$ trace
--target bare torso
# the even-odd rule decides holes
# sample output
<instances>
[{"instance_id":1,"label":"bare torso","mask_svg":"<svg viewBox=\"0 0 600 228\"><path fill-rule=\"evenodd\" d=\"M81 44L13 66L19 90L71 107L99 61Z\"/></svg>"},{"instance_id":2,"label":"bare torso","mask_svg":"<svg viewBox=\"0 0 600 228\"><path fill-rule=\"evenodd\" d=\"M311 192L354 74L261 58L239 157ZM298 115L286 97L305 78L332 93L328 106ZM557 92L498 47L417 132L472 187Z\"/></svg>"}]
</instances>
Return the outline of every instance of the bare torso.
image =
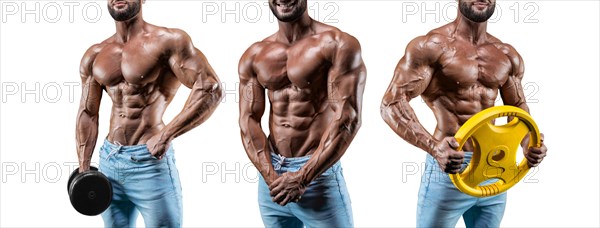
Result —
<instances>
[{"instance_id":1,"label":"bare torso","mask_svg":"<svg viewBox=\"0 0 600 228\"><path fill-rule=\"evenodd\" d=\"M131 0L127 1L109 1L108 5L110 14L115 20L116 33L99 44L91 45L82 58L79 71L82 82L82 94L77 116L76 129L77 152L80 165L79 172L88 170L99 133L100 106L104 90L112 100L109 132L107 138L112 143L124 145L145 145L149 153L160 160L171 146L172 140L198 126L208 119L218 105L223 95L218 77L208 62L207 58L193 45L191 37L183 30L160 27L147 23L143 20L139 6L142 2ZM167 107L182 84L191 90L183 109L167 124L163 123L162 118Z\"/></svg>"},{"instance_id":2,"label":"bare torso","mask_svg":"<svg viewBox=\"0 0 600 228\"><path fill-rule=\"evenodd\" d=\"M110 121L110 128L107 139L110 141L128 145L144 144L150 137L156 134L165 126L162 120L165 110L181 84L173 74L170 69L166 51L166 38L171 35L168 29L147 24L144 33L132 38L125 44L117 42L114 36L91 48L95 53L90 56L92 78L102 85L112 101L112 107Z\"/></svg>"},{"instance_id":3,"label":"bare torso","mask_svg":"<svg viewBox=\"0 0 600 228\"><path fill-rule=\"evenodd\" d=\"M473 115L486 108L494 106L500 87L506 83L513 70L513 63L508 55L515 55L507 45L502 43L497 39L488 34L488 39L482 44L473 44L467 41L452 37L447 31L453 31L450 24L431 32L427 36L430 42L438 43L442 49L438 59L434 65L434 71L429 85L421 95L436 117L438 124L434 133L434 137L439 140L445 137L453 136L460 127Z\"/></svg>"},{"instance_id":4,"label":"bare torso","mask_svg":"<svg viewBox=\"0 0 600 228\"><path fill-rule=\"evenodd\" d=\"M524 73L523 59L511 45L503 43L487 32L487 19L492 15L495 1L459 1L460 6L459 13L455 21L431 31L426 35L415 38L407 46L405 54L396 67L392 81L382 100L381 115L385 122L402 138L413 145L420 148L436 159L441 169L448 173L457 173L461 171L464 153L457 150L460 145L454 137L459 128L470 118L477 113L494 105L499 95L504 105L510 105L529 111L521 84ZM420 95L434 113L437 123L434 133L430 134L419 121L408 101ZM530 165L534 166L542 160L535 160L544 156L544 146L532 150L534 155L527 153ZM468 142L460 149L464 151L474 151L473 144Z\"/></svg>"},{"instance_id":5,"label":"bare torso","mask_svg":"<svg viewBox=\"0 0 600 228\"><path fill-rule=\"evenodd\" d=\"M244 147L248 156L270 187L284 186L295 191L285 193L289 196L273 200L284 206L291 199L296 199L303 193L305 187L327 169L340 160L361 126L362 97L366 78L366 68L362 59L361 48L356 38L333 27L313 20L301 5L305 5L307 1L270 1L270 6L275 14L280 16L291 11L302 13L289 22L278 21L279 30L274 34L261 41L251 45L241 57L238 70L240 77L240 131ZM277 174L271 160L272 153L288 157L311 156L298 171ZM261 122L266 106L266 99L270 101L269 120L269 136L264 132ZM271 192L272 196L279 195L276 191Z\"/></svg>"},{"instance_id":6,"label":"bare torso","mask_svg":"<svg viewBox=\"0 0 600 228\"><path fill-rule=\"evenodd\" d=\"M332 121L334 111L328 106L328 75L331 65L331 61L328 57L332 55L333 50L328 47L341 32L334 28L321 24L315 34L290 45L276 41L275 36L270 37L259 43L255 44L258 51L253 63L259 84L268 90L267 94L271 105L269 125L270 131L269 141L276 153L289 157L296 157L312 154L319 145L327 125Z\"/></svg>"}]
</instances>

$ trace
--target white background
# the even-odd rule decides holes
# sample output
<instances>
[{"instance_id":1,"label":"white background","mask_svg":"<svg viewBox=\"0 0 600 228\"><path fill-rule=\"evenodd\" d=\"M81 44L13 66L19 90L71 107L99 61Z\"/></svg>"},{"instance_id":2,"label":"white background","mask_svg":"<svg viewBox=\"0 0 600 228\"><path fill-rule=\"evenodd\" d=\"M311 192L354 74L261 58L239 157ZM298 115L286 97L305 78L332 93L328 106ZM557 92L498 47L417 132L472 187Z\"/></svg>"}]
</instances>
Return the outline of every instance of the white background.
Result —
<instances>
[{"instance_id":1,"label":"white background","mask_svg":"<svg viewBox=\"0 0 600 228\"><path fill-rule=\"evenodd\" d=\"M81 88L78 84L70 95L68 83L79 83L78 67L81 56L89 46L102 40L114 33L114 23L106 10L105 1L26 1L1 1L1 121L0 226L34 226L75 227L102 226L102 218L79 215L71 206L65 189L68 176L77 160L75 150L75 120ZM509 191L507 207L502 227L598 227L599 201L599 117L599 2L592 1L501 1L495 16L497 22L488 24L489 32L515 47L525 60L526 68L524 82L531 112L546 138L549 154L540 167ZM143 6L145 21L162 26L180 28L188 32L198 48L204 52L224 84L228 95L207 123L174 140L184 195L184 227L223 226L262 226L256 202L256 170L251 167L241 144L238 125L237 82L237 65L239 58L248 46L276 31L278 25L270 20L270 12L263 1L149 1ZM452 1L309 1L312 15L353 35L361 42L368 75L363 108L363 126L342 161L353 205L355 225L361 227L415 227L417 193L425 154L396 136L379 116L380 101L391 79L394 68L410 40L448 22L456 16L456 3ZM417 98L412 103L422 123L431 131L435 125L431 111ZM190 90L182 87L165 115L165 123L179 112ZM100 140L107 134L110 100L105 96L101 107ZM234 10L225 16L225 9ZM98 162L97 149L93 160ZM137 224L143 226L141 216Z\"/></svg>"}]
</instances>

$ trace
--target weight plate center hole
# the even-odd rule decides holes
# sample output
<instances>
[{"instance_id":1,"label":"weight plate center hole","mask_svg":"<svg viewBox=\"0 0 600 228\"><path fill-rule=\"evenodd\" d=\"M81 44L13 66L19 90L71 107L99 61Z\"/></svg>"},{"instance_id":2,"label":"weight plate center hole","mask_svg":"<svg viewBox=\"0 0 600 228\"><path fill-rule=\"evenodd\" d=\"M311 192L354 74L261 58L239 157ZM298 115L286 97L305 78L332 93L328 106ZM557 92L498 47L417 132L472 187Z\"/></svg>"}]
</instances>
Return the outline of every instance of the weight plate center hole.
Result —
<instances>
[{"instance_id":1,"label":"weight plate center hole","mask_svg":"<svg viewBox=\"0 0 600 228\"><path fill-rule=\"evenodd\" d=\"M502 160L506 155L506 152L502 149L496 149L493 154L492 159L497 162Z\"/></svg>"}]
</instances>

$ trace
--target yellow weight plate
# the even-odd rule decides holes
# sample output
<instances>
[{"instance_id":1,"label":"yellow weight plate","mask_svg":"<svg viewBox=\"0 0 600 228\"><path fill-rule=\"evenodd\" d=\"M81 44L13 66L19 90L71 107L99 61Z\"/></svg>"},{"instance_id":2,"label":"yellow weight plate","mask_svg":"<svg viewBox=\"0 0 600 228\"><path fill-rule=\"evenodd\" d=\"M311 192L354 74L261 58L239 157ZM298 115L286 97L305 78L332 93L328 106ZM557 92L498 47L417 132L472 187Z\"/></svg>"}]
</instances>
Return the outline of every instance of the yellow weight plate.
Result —
<instances>
[{"instance_id":1,"label":"yellow weight plate","mask_svg":"<svg viewBox=\"0 0 600 228\"><path fill-rule=\"evenodd\" d=\"M523 139L529 134L530 138L529 147L538 147L541 145L539 129L533 119L528 113L521 109L513 106L496 106L484 110L474 115L454 134L460 146L458 147L459 152L470 137L474 149L472 158L468 166L462 173L456 174L449 174L450 178L456 187L462 192L475 197L486 197L496 195L506 191L520 181L529 171L529 167L525 158L517 165L516 160L517 151ZM504 125L494 125L493 120L500 117L514 117L512 121ZM479 186L482 182L494 178L499 180L496 183L483 186Z\"/></svg>"}]
</instances>

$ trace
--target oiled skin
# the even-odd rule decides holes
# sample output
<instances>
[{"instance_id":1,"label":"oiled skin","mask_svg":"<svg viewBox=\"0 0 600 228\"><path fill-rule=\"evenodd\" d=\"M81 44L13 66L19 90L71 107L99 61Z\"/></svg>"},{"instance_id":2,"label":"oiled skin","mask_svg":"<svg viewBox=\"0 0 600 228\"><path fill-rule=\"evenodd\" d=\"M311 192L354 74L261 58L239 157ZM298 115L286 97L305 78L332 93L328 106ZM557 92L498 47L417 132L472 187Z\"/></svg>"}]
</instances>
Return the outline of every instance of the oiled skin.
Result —
<instances>
[{"instance_id":1,"label":"oiled skin","mask_svg":"<svg viewBox=\"0 0 600 228\"><path fill-rule=\"evenodd\" d=\"M271 189L275 201L283 205L301 195L305 186L340 159L356 134L361 124L360 116L366 73L366 69L362 60L359 42L353 37L334 27L313 21L306 12L294 22L279 22L279 31L263 40L250 46L240 59L239 69L240 81L240 125L243 144L250 159L260 172ZM270 160L271 152L288 157L313 156L299 172L283 174L280 178L275 172ZM270 137L266 136L260 123L264 110L267 96L270 103L269 127Z\"/></svg>"},{"instance_id":2,"label":"oiled skin","mask_svg":"<svg viewBox=\"0 0 600 228\"><path fill-rule=\"evenodd\" d=\"M407 45L405 56L399 61L392 80L383 98L381 106L381 116L390 127L403 139L427 152L436 158L442 169L449 173L457 173L461 168L463 153L455 150L458 145L453 137L459 128L473 115L485 109L493 106L498 95L500 95L505 105L511 105L529 111L521 84L524 73L523 59L512 46L503 42L486 32L487 22L477 23L469 20L459 11L457 19L453 22L431 31L426 35L415 38ZM436 129L432 135L422 126L408 101L420 95L432 111L437 121ZM547 148L543 144L538 148L528 148L524 150L530 166L537 166L545 156ZM478 2L485 2L491 4L496 1L461 1L471 4ZM468 143L462 149L466 151L472 151L472 145ZM527 145L528 139L521 145Z\"/></svg>"},{"instance_id":3,"label":"oiled skin","mask_svg":"<svg viewBox=\"0 0 600 228\"><path fill-rule=\"evenodd\" d=\"M203 54L193 45L189 36L182 30L160 27L144 22L140 11L135 17L123 22L116 21L117 33L100 43L92 46L85 53L81 61L80 71L83 88L77 119L76 136L78 154L81 172L89 169L90 161L98 135L99 109L103 91L107 93L112 102L108 140L123 145L134 145L147 144L149 151L160 159L174 138L201 124L213 113L222 97L219 79ZM192 90L182 111L168 124L163 123L162 118L167 107L172 100L181 84ZM109 0L109 7L114 7L114 1Z\"/></svg>"}]
</instances>

